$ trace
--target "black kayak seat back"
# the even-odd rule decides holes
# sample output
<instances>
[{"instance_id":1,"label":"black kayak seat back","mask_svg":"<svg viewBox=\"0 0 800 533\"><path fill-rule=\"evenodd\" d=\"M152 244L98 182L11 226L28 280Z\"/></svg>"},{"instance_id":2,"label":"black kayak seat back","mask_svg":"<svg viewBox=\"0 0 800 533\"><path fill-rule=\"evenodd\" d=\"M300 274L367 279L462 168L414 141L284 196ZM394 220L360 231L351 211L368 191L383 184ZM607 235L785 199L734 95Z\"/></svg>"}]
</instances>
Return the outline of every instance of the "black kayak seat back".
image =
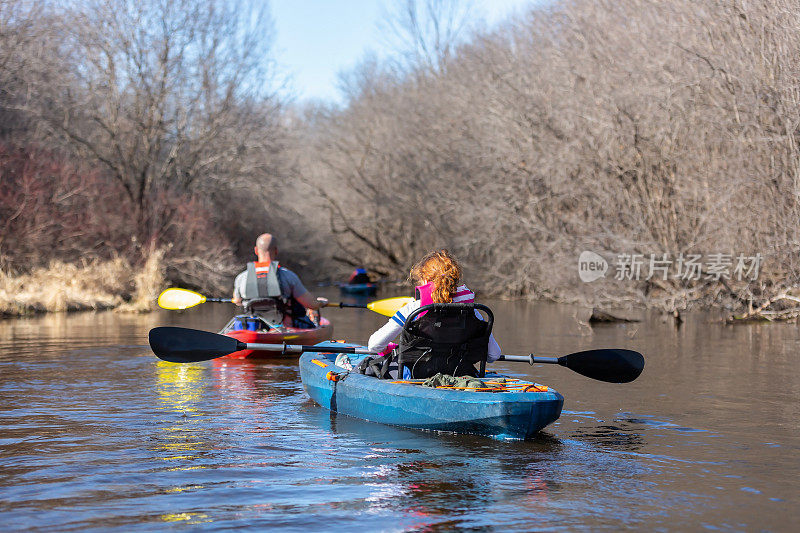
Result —
<instances>
[{"instance_id":1,"label":"black kayak seat back","mask_svg":"<svg viewBox=\"0 0 800 533\"><path fill-rule=\"evenodd\" d=\"M409 314L404 324L399 345L397 349L398 376L403 376L404 367L411 368L412 378L424 378L439 372L452 375L475 374L474 364L478 363L480 367L478 377L484 377L488 353L488 345L493 325L494 314L486 305L475 303L436 303L423 306ZM485 315L485 321L477 317L476 310Z\"/></svg>"},{"instance_id":2,"label":"black kayak seat back","mask_svg":"<svg viewBox=\"0 0 800 533\"><path fill-rule=\"evenodd\" d=\"M246 313L252 315L262 315L268 322L275 323L282 323L285 310L283 303L276 298L258 298L244 301L244 308Z\"/></svg>"},{"instance_id":3,"label":"black kayak seat back","mask_svg":"<svg viewBox=\"0 0 800 533\"><path fill-rule=\"evenodd\" d=\"M275 298L254 298L256 299L246 300L243 302L243 306L247 312L251 313L257 309L275 309L279 306Z\"/></svg>"}]
</instances>

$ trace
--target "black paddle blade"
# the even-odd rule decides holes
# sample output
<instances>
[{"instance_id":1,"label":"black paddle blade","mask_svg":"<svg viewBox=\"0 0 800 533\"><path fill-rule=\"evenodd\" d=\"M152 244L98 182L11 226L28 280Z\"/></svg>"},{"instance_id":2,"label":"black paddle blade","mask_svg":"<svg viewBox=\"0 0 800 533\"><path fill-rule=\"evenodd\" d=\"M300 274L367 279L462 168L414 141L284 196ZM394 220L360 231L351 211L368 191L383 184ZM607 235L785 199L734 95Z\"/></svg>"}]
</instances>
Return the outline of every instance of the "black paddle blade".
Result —
<instances>
[{"instance_id":1,"label":"black paddle blade","mask_svg":"<svg viewBox=\"0 0 800 533\"><path fill-rule=\"evenodd\" d=\"M623 349L598 349L574 353L563 356L558 359L559 364L587 377L611 383L626 383L635 380L641 373L644 367L644 360L643 355L635 351Z\"/></svg>"},{"instance_id":2,"label":"black paddle blade","mask_svg":"<svg viewBox=\"0 0 800 533\"><path fill-rule=\"evenodd\" d=\"M215 333L179 327L157 327L149 331L149 344L156 356L163 360L176 363L198 362L217 358L239 350L240 341L236 339Z\"/></svg>"}]
</instances>

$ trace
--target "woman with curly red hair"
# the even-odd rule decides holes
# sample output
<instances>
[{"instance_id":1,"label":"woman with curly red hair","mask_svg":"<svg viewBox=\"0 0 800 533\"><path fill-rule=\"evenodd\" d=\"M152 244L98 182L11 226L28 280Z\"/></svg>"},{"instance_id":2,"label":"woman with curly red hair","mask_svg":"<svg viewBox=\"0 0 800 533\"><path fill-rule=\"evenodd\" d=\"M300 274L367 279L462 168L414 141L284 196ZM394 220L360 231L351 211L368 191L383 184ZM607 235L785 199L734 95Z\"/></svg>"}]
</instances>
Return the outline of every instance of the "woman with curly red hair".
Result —
<instances>
[{"instance_id":1,"label":"woman with curly red hair","mask_svg":"<svg viewBox=\"0 0 800 533\"><path fill-rule=\"evenodd\" d=\"M410 272L410 279L416 284L416 299L399 309L384 326L371 335L367 345L371 351L387 353L396 346L392 342L402 329L407 317L414 311L422 306L437 303L474 303L474 295L465 284L459 284L463 272L457 260L444 248L429 253L413 266ZM489 341L487 362L492 362L498 359L501 354L500 348L492 334ZM482 318L477 310L475 315Z\"/></svg>"}]
</instances>

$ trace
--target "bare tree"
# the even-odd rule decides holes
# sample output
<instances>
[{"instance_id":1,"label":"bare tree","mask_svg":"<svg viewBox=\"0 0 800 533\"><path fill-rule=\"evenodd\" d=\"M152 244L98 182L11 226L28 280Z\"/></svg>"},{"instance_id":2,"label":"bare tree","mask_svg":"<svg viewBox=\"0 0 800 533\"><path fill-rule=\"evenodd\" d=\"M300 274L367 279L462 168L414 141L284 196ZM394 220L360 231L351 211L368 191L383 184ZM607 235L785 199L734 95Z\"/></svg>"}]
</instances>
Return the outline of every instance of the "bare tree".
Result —
<instances>
[{"instance_id":1,"label":"bare tree","mask_svg":"<svg viewBox=\"0 0 800 533\"><path fill-rule=\"evenodd\" d=\"M32 55L30 52L38 38L39 28L36 22L36 14L42 5L37 1L23 2L18 0L0 0L0 137L10 135L25 129L25 117L14 108L18 106L18 96L25 70Z\"/></svg>"},{"instance_id":2,"label":"bare tree","mask_svg":"<svg viewBox=\"0 0 800 533\"><path fill-rule=\"evenodd\" d=\"M452 56L457 45L469 37L476 10L472 2L464 0L405 0L395 4L386 13L380 26L390 47L398 52L403 61L400 65L403 70L423 67L437 71L441 71Z\"/></svg>"},{"instance_id":3,"label":"bare tree","mask_svg":"<svg viewBox=\"0 0 800 533\"><path fill-rule=\"evenodd\" d=\"M260 2L165 0L96 0L53 9L49 51L56 57L40 64L27 78L29 99L22 108L47 126L55 139L61 139L79 158L100 163L124 188L128 201L134 204L138 228L144 238L158 233L170 220L152 209L159 190L189 191L215 180L229 182L255 176L261 181L272 163L263 154L276 151L279 101L270 91L271 62L269 52L271 37L267 6Z\"/></svg>"}]
</instances>

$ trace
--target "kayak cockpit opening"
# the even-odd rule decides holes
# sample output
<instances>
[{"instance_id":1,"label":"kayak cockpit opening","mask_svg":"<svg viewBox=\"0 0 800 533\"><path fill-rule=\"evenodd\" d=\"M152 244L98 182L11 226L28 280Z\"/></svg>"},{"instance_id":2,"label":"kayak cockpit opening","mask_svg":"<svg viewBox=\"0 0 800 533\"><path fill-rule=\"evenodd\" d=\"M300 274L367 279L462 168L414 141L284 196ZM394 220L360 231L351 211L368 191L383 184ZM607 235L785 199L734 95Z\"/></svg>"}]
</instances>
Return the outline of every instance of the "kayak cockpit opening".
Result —
<instances>
[{"instance_id":1,"label":"kayak cockpit opening","mask_svg":"<svg viewBox=\"0 0 800 533\"><path fill-rule=\"evenodd\" d=\"M276 331L284 328L283 323L271 321L267 318L253 313L248 315L239 315L235 316L222 328L221 333L226 333L232 331L250 331L262 333Z\"/></svg>"}]
</instances>

